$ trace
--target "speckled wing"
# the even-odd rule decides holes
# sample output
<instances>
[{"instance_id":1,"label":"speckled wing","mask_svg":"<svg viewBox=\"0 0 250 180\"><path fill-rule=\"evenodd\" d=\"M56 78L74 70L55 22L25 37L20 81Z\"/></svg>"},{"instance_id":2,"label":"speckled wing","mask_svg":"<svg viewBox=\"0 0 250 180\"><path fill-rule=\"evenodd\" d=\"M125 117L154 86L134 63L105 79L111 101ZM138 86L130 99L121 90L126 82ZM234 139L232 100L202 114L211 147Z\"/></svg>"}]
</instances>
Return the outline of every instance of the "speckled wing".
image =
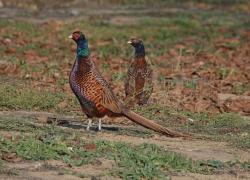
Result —
<instances>
[{"instance_id":1,"label":"speckled wing","mask_svg":"<svg viewBox=\"0 0 250 180\"><path fill-rule=\"evenodd\" d=\"M113 94L109 88L105 86L103 86L100 84L96 84L96 89L100 96L101 96L100 103L102 105L111 111L115 113L121 113L121 109L116 98L115 98Z\"/></svg>"},{"instance_id":2,"label":"speckled wing","mask_svg":"<svg viewBox=\"0 0 250 180\"><path fill-rule=\"evenodd\" d=\"M125 90L126 96L131 95L133 95L135 92L134 93L135 89L135 81L134 68L136 67L132 66L131 66L127 72L125 79Z\"/></svg>"},{"instance_id":3,"label":"speckled wing","mask_svg":"<svg viewBox=\"0 0 250 180\"><path fill-rule=\"evenodd\" d=\"M143 76L145 80L145 83L143 89L143 93L142 93L140 98L141 100L141 104L146 104L151 95L151 94L153 90L153 86L152 71L148 65L146 68L146 71L144 71Z\"/></svg>"}]
</instances>

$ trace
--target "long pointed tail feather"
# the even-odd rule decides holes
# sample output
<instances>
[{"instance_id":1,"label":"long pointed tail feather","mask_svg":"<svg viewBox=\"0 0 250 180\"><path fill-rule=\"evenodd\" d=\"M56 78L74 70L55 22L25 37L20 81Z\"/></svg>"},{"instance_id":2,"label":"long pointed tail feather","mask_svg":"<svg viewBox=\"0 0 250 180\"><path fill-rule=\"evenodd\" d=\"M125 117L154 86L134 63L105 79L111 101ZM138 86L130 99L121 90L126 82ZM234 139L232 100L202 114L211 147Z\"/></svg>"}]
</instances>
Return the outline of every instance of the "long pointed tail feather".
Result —
<instances>
[{"instance_id":1,"label":"long pointed tail feather","mask_svg":"<svg viewBox=\"0 0 250 180\"><path fill-rule=\"evenodd\" d=\"M162 133L169 136L174 137L184 137L189 136L189 135L178 132L167 128L157 124L137 114L127 109L125 110L127 111L123 112L124 116L125 116L134 122L145 127L146 128L151 129L160 133Z\"/></svg>"}]
</instances>

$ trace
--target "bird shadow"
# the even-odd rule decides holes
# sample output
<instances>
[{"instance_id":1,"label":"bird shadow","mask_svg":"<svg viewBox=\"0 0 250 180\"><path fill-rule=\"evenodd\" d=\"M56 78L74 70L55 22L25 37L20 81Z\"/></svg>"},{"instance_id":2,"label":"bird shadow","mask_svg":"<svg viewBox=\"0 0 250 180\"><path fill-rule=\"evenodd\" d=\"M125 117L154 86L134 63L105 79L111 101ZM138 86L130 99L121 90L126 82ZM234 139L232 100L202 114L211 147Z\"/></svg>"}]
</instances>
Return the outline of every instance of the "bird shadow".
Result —
<instances>
[{"instance_id":1,"label":"bird shadow","mask_svg":"<svg viewBox=\"0 0 250 180\"><path fill-rule=\"evenodd\" d=\"M122 130L130 131L131 132L147 134L151 134L150 130L149 130L142 128L135 127L131 126L115 126L103 125L102 123L102 130L108 130L106 131L116 132ZM67 120L62 120L64 121L59 121L57 124L57 126L65 127L75 129L82 129L86 130L87 126L88 125L83 123L77 124L76 124ZM90 131L93 131L98 132L98 125L92 124L91 128L90 126Z\"/></svg>"}]
</instances>

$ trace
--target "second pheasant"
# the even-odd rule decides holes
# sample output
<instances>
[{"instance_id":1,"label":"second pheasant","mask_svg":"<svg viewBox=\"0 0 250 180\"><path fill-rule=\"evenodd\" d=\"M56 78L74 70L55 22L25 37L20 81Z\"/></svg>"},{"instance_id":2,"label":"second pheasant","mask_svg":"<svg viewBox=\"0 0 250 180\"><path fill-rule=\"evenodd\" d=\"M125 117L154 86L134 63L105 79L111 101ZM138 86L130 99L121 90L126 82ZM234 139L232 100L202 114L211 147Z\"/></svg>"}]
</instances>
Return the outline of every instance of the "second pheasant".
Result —
<instances>
[{"instance_id":1,"label":"second pheasant","mask_svg":"<svg viewBox=\"0 0 250 180\"><path fill-rule=\"evenodd\" d=\"M142 41L135 38L132 38L131 40L126 43L129 43L135 47L135 54L133 58L132 57L132 62L130 67L127 72L125 79L125 90L126 96L127 106L130 107L134 106L135 103L141 105L146 104L152 92L153 88L152 75L152 71L148 65L145 59L145 49L143 44Z\"/></svg>"}]
</instances>

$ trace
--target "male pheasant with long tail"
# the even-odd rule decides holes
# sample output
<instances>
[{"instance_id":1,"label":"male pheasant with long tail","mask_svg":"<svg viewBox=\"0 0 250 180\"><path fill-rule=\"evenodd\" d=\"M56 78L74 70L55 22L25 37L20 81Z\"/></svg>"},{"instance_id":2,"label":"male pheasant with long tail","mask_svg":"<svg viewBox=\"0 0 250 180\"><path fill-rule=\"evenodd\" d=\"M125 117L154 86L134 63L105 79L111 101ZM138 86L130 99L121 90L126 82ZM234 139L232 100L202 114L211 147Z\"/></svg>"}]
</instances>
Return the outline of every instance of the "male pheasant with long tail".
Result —
<instances>
[{"instance_id":1,"label":"male pheasant with long tail","mask_svg":"<svg viewBox=\"0 0 250 180\"><path fill-rule=\"evenodd\" d=\"M188 135L174 131L159 125L155 123L140 116L126 108L117 98L111 89L109 85L102 76L97 69L90 55L90 52L88 48L88 42L84 34L80 31L76 31L68 37L74 40L77 44L77 54L74 66L71 72L69 80L72 89L79 101L83 111L89 119L87 130L89 130L93 118L95 117L99 118L99 130L101 130L101 118L106 115L110 117L119 117L123 116L128 118L134 122L143 126L147 128L172 137L177 136L188 136Z\"/></svg>"}]
</instances>

